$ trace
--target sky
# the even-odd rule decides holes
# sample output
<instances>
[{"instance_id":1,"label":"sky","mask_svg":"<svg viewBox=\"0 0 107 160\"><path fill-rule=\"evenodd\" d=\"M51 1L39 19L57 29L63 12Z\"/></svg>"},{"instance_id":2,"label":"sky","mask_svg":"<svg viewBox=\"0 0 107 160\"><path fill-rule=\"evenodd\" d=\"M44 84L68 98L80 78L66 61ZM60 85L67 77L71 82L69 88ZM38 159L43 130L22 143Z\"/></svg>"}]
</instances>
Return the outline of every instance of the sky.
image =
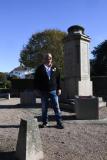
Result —
<instances>
[{"instance_id":1,"label":"sky","mask_svg":"<svg viewBox=\"0 0 107 160\"><path fill-rule=\"evenodd\" d=\"M90 52L89 57L92 58L91 52L94 48L95 47L106 39L107 39L107 0L0 0L0 72L9 72L21 64L19 63L20 53L24 45L25 46L28 42L29 38L35 33L40 32L46 29L59 29L59 30L67 32L67 30L70 26L75 25L80 25L85 28L85 34L89 36L90 36L91 40L90 45Z\"/></svg>"}]
</instances>

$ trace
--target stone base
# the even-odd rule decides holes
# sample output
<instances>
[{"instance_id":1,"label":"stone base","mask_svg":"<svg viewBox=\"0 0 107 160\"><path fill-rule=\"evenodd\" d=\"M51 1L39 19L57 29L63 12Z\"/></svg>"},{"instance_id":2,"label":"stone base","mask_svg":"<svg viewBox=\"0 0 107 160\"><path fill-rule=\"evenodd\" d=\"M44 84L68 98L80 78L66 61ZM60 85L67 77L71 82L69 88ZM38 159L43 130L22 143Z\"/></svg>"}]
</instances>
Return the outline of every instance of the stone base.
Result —
<instances>
[{"instance_id":1,"label":"stone base","mask_svg":"<svg viewBox=\"0 0 107 160\"><path fill-rule=\"evenodd\" d=\"M99 111L98 108L98 98L89 96L82 96L78 97L78 95L75 99L75 107L76 117L77 119L88 120L98 119L99 114L98 111Z\"/></svg>"}]
</instances>

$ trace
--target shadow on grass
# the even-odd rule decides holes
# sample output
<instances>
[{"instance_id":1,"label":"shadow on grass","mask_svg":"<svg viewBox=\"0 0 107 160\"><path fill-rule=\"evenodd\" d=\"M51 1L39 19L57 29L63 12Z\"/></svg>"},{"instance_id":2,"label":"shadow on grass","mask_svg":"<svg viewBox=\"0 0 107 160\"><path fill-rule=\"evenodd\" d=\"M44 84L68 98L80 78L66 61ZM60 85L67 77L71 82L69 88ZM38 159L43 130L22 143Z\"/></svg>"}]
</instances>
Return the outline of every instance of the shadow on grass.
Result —
<instances>
[{"instance_id":1,"label":"shadow on grass","mask_svg":"<svg viewBox=\"0 0 107 160\"><path fill-rule=\"evenodd\" d=\"M32 108L40 108L41 106L41 104L30 105L26 105L19 104L15 105L0 105L0 109L16 109L23 108L21 109Z\"/></svg>"},{"instance_id":2,"label":"shadow on grass","mask_svg":"<svg viewBox=\"0 0 107 160\"><path fill-rule=\"evenodd\" d=\"M12 152L0 152L0 160L16 160L15 155L15 151L10 151Z\"/></svg>"},{"instance_id":3,"label":"shadow on grass","mask_svg":"<svg viewBox=\"0 0 107 160\"><path fill-rule=\"evenodd\" d=\"M19 125L0 125L0 128L19 128L21 126Z\"/></svg>"},{"instance_id":4,"label":"shadow on grass","mask_svg":"<svg viewBox=\"0 0 107 160\"><path fill-rule=\"evenodd\" d=\"M63 115L62 118L63 122L65 120L76 120L76 115ZM55 121L55 116L53 115L49 115L48 118L49 121ZM37 117L38 122L41 122L42 121L42 117L40 116L35 116L36 119Z\"/></svg>"}]
</instances>

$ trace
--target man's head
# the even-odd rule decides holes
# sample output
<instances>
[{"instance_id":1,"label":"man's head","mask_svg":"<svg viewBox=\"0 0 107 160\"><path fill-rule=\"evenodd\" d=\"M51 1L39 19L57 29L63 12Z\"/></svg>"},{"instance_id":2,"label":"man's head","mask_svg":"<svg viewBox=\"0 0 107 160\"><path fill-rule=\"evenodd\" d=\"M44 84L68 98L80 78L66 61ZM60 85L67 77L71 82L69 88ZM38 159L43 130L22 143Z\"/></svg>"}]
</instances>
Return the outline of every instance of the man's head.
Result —
<instances>
[{"instance_id":1,"label":"man's head","mask_svg":"<svg viewBox=\"0 0 107 160\"><path fill-rule=\"evenodd\" d=\"M52 64L52 54L50 53L46 53L43 58L44 64L48 65L49 66L53 65Z\"/></svg>"}]
</instances>

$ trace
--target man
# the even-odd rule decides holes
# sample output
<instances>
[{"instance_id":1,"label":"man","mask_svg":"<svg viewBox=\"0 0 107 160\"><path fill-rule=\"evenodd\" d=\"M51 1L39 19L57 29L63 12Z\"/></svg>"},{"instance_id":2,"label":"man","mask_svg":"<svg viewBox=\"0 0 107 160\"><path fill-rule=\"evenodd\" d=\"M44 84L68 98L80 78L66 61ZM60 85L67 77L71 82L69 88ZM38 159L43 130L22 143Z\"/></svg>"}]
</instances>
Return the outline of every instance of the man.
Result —
<instances>
[{"instance_id":1,"label":"man","mask_svg":"<svg viewBox=\"0 0 107 160\"><path fill-rule=\"evenodd\" d=\"M48 126L48 113L49 98L50 98L54 112L55 112L55 116L57 124L57 128L63 129L62 119L61 116L61 112L59 106L58 96L61 95L60 78L60 74L57 68L53 66L52 61L52 54L50 53L46 53L43 59L43 64L39 66L36 70L35 75L35 83L36 89L38 89L40 93L41 97L42 107L42 123L43 121L42 127L44 127Z\"/></svg>"}]
</instances>

